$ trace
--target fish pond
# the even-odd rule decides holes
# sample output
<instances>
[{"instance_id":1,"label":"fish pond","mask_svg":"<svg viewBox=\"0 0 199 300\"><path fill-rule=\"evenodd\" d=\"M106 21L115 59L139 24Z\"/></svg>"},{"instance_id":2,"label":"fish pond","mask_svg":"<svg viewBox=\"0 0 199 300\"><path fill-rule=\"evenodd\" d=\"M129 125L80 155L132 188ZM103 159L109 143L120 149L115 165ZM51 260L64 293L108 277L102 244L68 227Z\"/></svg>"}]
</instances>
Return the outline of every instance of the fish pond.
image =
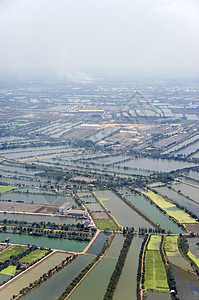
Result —
<instances>
[{"instance_id":1,"label":"fish pond","mask_svg":"<svg viewBox=\"0 0 199 300\"><path fill-rule=\"evenodd\" d=\"M152 228L153 226L145 220L138 214L133 210L124 202L119 198L116 194L109 190L104 190L102 191L96 191L95 194L99 201L101 201L114 217L120 225L124 226L133 227L136 229L140 228L138 227Z\"/></svg>"},{"instance_id":2,"label":"fish pond","mask_svg":"<svg viewBox=\"0 0 199 300\"><path fill-rule=\"evenodd\" d=\"M134 159L119 164L119 166L125 167L136 168L141 168L145 170L148 170L162 172L160 171L168 172L179 169L181 169L196 166L194 165L196 164L182 161L171 160L165 159L142 158L134 158Z\"/></svg>"},{"instance_id":3,"label":"fish pond","mask_svg":"<svg viewBox=\"0 0 199 300\"><path fill-rule=\"evenodd\" d=\"M77 219L69 218L65 216L54 216L38 215L34 214L36 215L20 214L0 213L0 220L5 220L5 219L9 220L13 220L15 221L31 223L36 222L44 222L48 223L49 222L59 224L78 224L78 223L82 224L82 220L81 219Z\"/></svg>"},{"instance_id":4,"label":"fish pond","mask_svg":"<svg viewBox=\"0 0 199 300\"><path fill-rule=\"evenodd\" d=\"M138 261L141 245L143 241L143 238L138 236L134 236L130 247L125 261L124 267L121 274L116 290L114 294L114 300L119 300L123 299L127 300L136 299L137 293L136 295L137 283L137 277Z\"/></svg>"},{"instance_id":5,"label":"fish pond","mask_svg":"<svg viewBox=\"0 0 199 300\"><path fill-rule=\"evenodd\" d=\"M124 196L136 207L142 211L153 220L160 225L160 227L166 230L166 231L170 231L173 233L181 233L185 232L181 229L173 222L163 214L153 205L143 197L144 196L138 195L129 194Z\"/></svg>"},{"instance_id":6,"label":"fish pond","mask_svg":"<svg viewBox=\"0 0 199 300\"><path fill-rule=\"evenodd\" d=\"M191 201L184 196L180 194L176 191L172 189L167 187L168 186L164 186L160 187L154 187L153 189L158 192L158 193L163 195L167 197L173 201L177 204L181 206L186 208L189 211L194 214L198 217L199 217L199 206L198 204Z\"/></svg>"},{"instance_id":7,"label":"fish pond","mask_svg":"<svg viewBox=\"0 0 199 300\"><path fill-rule=\"evenodd\" d=\"M43 283L29 294L22 299L27 300L44 299L53 300L58 299L65 290L68 285L76 278L81 271L83 269L94 259L92 258L94 257L81 255L82 256L79 256L61 270L54 275L46 281Z\"/></svg>"},{"instance_id":8,"label":"fish pond","mask_svg":"<svg viewBox=\"0 0 199 300\"><path fill-rule=\"evenodd\" d=\"M174 275L178 292L178 294L181 300L193 299L194 300L199 299L199 281L196 276L196 275L185 271L180 268L173 265L171 265Z\"/></svg>"},{"instance_id":9,"label":"fish pond","mask_svg":"<svg viewBox=\"0 0 199 300\"><path fill-rule=\"evenodd\" d=\"M44 236L35 236L22 234L2 233L1 231L0 236L0 241L4 241L7 237L11 238L9 242L14 244L31 245L35 245L41 247L64 250L72 251L76 252L80 252L86 247L87 243L83 242L66 239L53 238L49 238Z\"/></svg>"},{"instance_id":10,"label":"fish pond","mask_svg":"<svg viewBox=\"0 0 199 300\"><path fill-rule=\"evenodd\" d=\"M46 193L42 194L41 193L17 192L14 192L6 194L0 196L1 201L2 200L21 201L31 203L47 204L52 205L61 205L66 202L69 202L71 206L76 204L75 203L72 197L71 197L60 194L55 195L51 195Z\"/></svg>"}]
</instances>

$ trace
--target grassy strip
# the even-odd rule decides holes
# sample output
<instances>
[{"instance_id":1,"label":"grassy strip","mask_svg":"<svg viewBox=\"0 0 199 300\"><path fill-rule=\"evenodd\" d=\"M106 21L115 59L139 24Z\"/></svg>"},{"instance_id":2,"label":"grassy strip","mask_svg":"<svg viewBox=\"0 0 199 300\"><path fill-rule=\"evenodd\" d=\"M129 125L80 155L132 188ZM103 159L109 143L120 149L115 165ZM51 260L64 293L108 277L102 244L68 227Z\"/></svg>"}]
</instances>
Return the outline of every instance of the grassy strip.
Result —
<instances>
[{"instance_id":1,"label":"grassy strip","mask_svg":"<svg viewBox=\"0 0 199 300\"><path fill-rule=\"evenodd\" d=\"M160 248L161 241L162 237L159 235L151 235L150 238L149 242L147 246L147 250L159 250Z\"/></svg>"},{"instance_id":2,"label":"grassy strip","mask_svg":"<svg viewBox=\"0 0 199 300\"><path fill-rule=\"evenodd\" d=\"M0 185L0 194L5 193L17 188L18 187L12 186L8 186Z\"/></svg>"},{"instance_id":3,"label":"grassy strip","mask_svg":"<svg viewBox=\"0 0 199 300\"><path fill-rule=\"evenodd\" d=\"M123 269L127 254L131 244L133 238L133 234L130 232L128 232L122 248L116 265L115 270L114 270L107 288L104 298L104 300L112 299L117 285L120 278L121 273Z\"/></svg>"},{"instance_id":4,"label":"grassy strip","mask_svg":"<svg viewBox=\"0 0 199 300\"><path fill-rule=\"evenodd\" d=\"M48 252L48 250L42 250L38 249L36 250L35 250L31 252L25 256L20 259L19 262L25 263L32 264L37 261L44 257Z\"/></svg>"},{"instance_id":5,"label":"grassy strip","mask_svg":"<svg viewBox=\"0 0 199 300\"><path fill-rule=\"evenodd\" d=\"M118 229L115 224L114 224L112 220L95 220L95 223L97 227L101 230L117 231L118 231Z\"/></svg>"}]
</instances>

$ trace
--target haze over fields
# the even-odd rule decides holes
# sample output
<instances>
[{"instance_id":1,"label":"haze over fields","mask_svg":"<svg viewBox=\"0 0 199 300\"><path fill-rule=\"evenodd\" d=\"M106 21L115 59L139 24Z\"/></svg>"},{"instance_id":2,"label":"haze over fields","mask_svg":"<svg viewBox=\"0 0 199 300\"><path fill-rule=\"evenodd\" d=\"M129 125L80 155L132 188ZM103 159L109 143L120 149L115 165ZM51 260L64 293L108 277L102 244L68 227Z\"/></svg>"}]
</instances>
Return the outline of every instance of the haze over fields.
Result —
<instances>
[{"instance_id":1,"label":"haze over fields","mask_svg":"<svg viewBox=\"0 0 199 300\"><path fill-rule=\"evenodd\" d=\"M100 0L95 1L89 0L76 0L72 1L62 0L55 1L51 0L0 0L0 65L1 71L44 71L64 74L72 78L80 78L89 79L87 72L156 72L197 72L199 68L199 61L198 57L199 49L199 6L198 0L139 0Z\"/></svg>"}]
</instances>

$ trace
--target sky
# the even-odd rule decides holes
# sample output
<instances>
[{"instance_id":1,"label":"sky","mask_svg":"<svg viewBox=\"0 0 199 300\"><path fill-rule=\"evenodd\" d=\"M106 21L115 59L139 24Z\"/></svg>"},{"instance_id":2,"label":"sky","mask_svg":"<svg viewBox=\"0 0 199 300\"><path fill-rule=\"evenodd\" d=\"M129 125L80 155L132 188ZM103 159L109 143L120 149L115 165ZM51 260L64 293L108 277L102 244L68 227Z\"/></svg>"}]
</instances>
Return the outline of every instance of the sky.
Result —
<instances>
[{"instance_id":1,"label":"sky","mask_svg":"<svg viewBox=\"0 0 199 300\"><path fill-rule=\"evenodd\" d=\"M46 72L60 74L80 74L85 77L91 72L128 72L132 73L161 72L199 72L199 0L193 0L0 0L0 72L11 71Z\"/></svg>"}]
</instances>

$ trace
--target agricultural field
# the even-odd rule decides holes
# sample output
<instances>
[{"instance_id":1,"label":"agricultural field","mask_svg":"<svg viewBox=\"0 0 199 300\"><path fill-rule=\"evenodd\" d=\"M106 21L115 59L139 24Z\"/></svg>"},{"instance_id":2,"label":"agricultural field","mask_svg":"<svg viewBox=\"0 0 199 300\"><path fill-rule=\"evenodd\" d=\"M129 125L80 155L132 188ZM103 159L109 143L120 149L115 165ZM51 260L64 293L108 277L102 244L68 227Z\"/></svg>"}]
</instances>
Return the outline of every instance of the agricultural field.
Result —
<instances>
[{"instance_id":1,"label":"agricultural field","mask_svg":"<svg viewBox=\"0 0 199 300\"><path fill-rule=\"evenodd\" d=\"M198 223L198 221L197 221L187 213L182 210L176 209L177 210L172 210L166 209L166 212L180 223L184 224L185 223Z\"/></svg>"},{"instance_id":2,"label":"agricultural field","mask_svg":"<svg viewBox=\"0 0 199 300\"><path fill-rule=\"evenodd\" d=\"M118 229L115 224L114 224L112 220L95 220L95 223L98 228L98 229L102 230L117 231L118 231Z\"/></svg>"},{"instance_id":3,"label":"agricultural field","mask_svg":"<svg viewBox=\"0 0 199 300\"><path fill-rule=\"evenodd\" d=\"M160 249L161 239L162 241L162 236L160 235L152 235L151 234L150 239L147 246L147 250L158 250Z\"/></svg>"},{"instance_id":4,"label":"agricultural field","mask_svg":"<svg viewBox=\"0 0 199 300\"><path fill-rule=\"evenodd\" d=\"M199 258L198 258L190 251L189 250L187 254L191 259L191 260L195 262L195 263L199 268Z\"/></svg>"},{"instance_id":5,"label":"agricultural field","mask_svg":"<svg viewBox=\"0 0 199 300\"><path fill-rule=\"evenodd\" d=\"M10 248L9 249L4 251L5 252L0 253L0 262L2 262L2 263L6 261L7 260L9 260L11 256L17 256L22 253L26 251L27 249L27 247L15 246Z\"/></svg>"},{"instance_id":6,"label":"agricultural field","mask_svg":"<svg viewBox=\"0 0 199 300\"><path fill-rule=\"evenodd\" d=\"M16 186L8 186L0 185L0 194L2 194L10 191L17 188Z\"/></svg>"},{"instance_id":7,"label":"agricultural field","mask_svg":"<svg viewBox=\"0 0 199 300\"><path fill-rule=\"evenodd\" d=\"M166 236L164 247L165 252L169 262L186 270L192 270L191 266L187 260L183 257L179 251L178 246L178 237L177 235L175 236Z\"/></svg>"},{"instance_id":8,"label":"agricultural field","mask_svg":"<svg viewBox=\"0 0 199 300\"><path fill-rule=\"evenodd\" d=\"M48 252L48 250L42 250L38 249L36 250L35 250L25 256L19 260L19 262L27 264L31 264L30 265L34 263L45 256Z\"/></svg>"},{"instance_id":9,"label":"agricultural field","mask_svg":"<svg viewBox=\"0 0 199 300\"><path fill-rule=\"evenodd\" d=\"M148 192L141 192L157 205L162 209L166 211L168 215L172 216L175 219L180 223L182 224L187 223L198 223L196 220L187 213L182 210L179 209L176 205L171 203L167 201L162 197L151 191L146 191Z\"/></svg>"},{"instance_id":10,"label":"agricultural field","mask_svg":"<svg viewBox=\"0 0 199 300\"><path fill-rule=\"evenodd\" d=\"M145 254L145 266L144 285L144 289L146 290L165 291L169 291L169 289L167 281L167 277L165 267L161 257L161 255L159 251L149 250L147 250Z\"/></svg>"},{"instance_id":11,"label":"agricultural field","mask_svg":"<svg viewBox=\"0 0 199 300\"><path fill-rule=\"evenodd\" d=\"M8 275L11 276L15 276L16 270L16 266L12 265L11 265L6 268L2 270L1 270L0 274Z\"/></svg>"}]
</instances>

